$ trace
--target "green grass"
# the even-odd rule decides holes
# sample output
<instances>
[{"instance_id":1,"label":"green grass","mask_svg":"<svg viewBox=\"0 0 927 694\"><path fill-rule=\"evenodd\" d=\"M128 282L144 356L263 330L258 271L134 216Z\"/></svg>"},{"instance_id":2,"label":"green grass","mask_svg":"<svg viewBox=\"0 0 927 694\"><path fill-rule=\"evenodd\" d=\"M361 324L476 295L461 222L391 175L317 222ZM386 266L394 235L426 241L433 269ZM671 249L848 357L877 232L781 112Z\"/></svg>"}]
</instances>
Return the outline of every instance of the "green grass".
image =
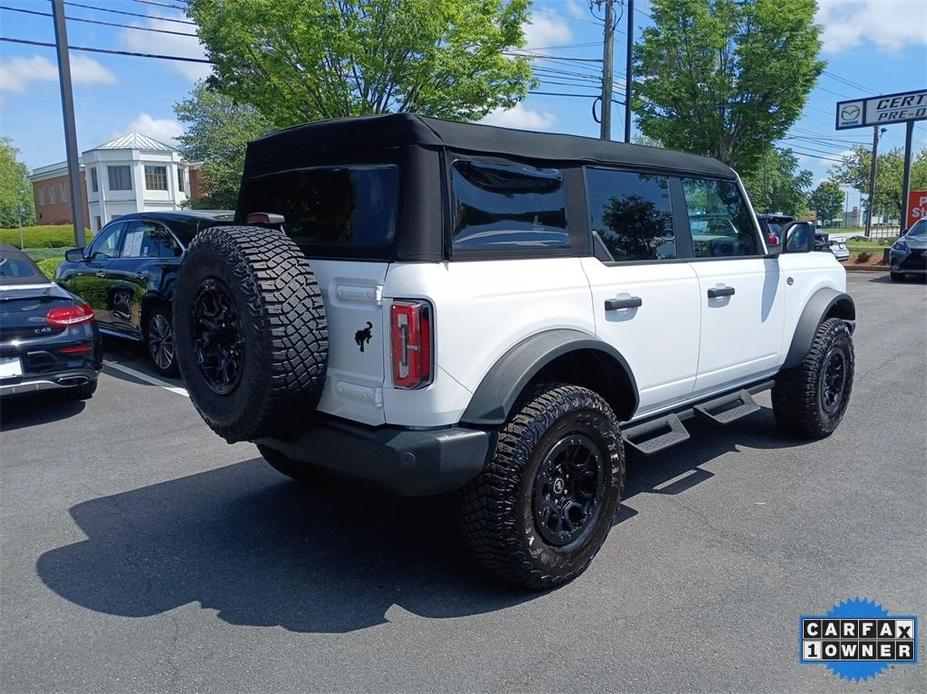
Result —
<instances>
[{"instance_id":1,"label":"green grass","mask_svg":"<svg viewBox=\"0 0 927 694\"><path fill-rule=\"evenodd\" d=\"M64 258L63 256L59 257L51 257L40 260L37 263L38 267L48 278L53 280L55 276L55 271L59 265L63 262Z\"/></svg>"},{"instance_id":2,"label":"green grass","mask_svg":"<svg viewBox=\"0 0 927 694\"><path fill-rule=\"evenodd\" d=\"M858 239L852 239L847 241L847 246L850 251L879 251L892 245L896 239L872 239L868 240Z\"/></svg>"},{"instance_id":3,"label":"green grass","mask_svg":"<svg viewBox=\"0 0 927 694\"><path fill-rule=\"evenodd\" d=\"M64 258L64 252L68 249L62 248L28 248L28 247L23 250L27 255L37 262L50 258Z\"/></svg>"},{"instance_id":4,"label":"green grass","mask_svg":"<svg viewBox=\"0 0 927 694\"><path fill-rule=\"evenodd\" d=\"M69 225L39 225L22 228L22 237L26 248L69 248L75 246L73 226ZM0 230L0 243L12 244L18 247L20 243L20 228L5 228ZM88 243L92 237L92 232L87 228L86 236Z\"/></svg>"}]
</instances>

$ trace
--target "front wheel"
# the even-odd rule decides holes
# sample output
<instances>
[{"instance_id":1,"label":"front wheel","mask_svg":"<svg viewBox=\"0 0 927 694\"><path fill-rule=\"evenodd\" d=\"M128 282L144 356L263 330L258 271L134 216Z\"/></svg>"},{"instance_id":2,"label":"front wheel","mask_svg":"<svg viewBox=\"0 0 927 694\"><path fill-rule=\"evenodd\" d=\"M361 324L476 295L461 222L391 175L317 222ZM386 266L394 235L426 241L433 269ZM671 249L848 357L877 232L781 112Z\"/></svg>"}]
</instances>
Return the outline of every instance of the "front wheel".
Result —
<instances>
[{"instance_id":1,"label":"front wheel","mask_svg":"<svg viewBox=\"0 0 927 694\"><path fill-rule=\"evenodd\" d=\"M890 277L891 281L896 282L903 282L905 279L905 273L901 272L890 271Z\"/></svg>"},{"instance_id":2,"label":"front wheel","mask_svg":"<svg viewBox=\"0 0 927 694\"><path fill-rule=\"evenodd\" d=\"M851 335L847 323L839 319L828 319L819 326L813 340L811 348L800 364L779 374L772 390L772 399L774 414L780 428L791 434L813 438L823 438L829 436L836 428L844 416L850 397L853 382L855 358Z\"/></svg>"},{"instance_id":3,"label":"front wheel","mask_svg":"<svg viewBox=\"0 0 927 694\"><path fill-rule=\"evenodd\" d=\"M532 589L547 589L569 582L585 570L606 539L621 500L624 475L624 449L616 417L607 402L595 392L573 385L542 383L531 388L516 405L508 421L499 434L495 451L484 471L458 494L458 522L463 537L475 558L493 573Z\"/></svg>"}]
</instances>

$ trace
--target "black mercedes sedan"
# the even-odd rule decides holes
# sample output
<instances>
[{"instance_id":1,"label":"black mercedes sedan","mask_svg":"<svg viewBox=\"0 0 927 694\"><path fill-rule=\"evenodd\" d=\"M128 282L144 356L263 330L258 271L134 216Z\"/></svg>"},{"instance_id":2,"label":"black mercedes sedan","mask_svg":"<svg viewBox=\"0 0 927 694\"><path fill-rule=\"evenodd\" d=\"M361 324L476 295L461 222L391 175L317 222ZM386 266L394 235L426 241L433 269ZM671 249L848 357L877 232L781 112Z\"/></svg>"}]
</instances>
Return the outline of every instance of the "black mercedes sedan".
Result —
<instances>
[{"instance_id":1,"label":"black mercedes sedan","mask_svg":"<svg viewBox=\"0 0 927 694\"><path fill-rule=\"evenodd\" d=\"M116 218L100 230L86 248L69 249L56 272L56 280L65 288L79 296L91 306L100 329L104 334L145 343L155 369L162 375L171 376L177 374L172 323L172 304L175 280L187 246L199 230L231 223L235 213L227 211L183 210L175 211L133 213Z\"/></svg>"},{"instance_id":2,"label":"black mercedes sedan","mask_svg":"<svg viewBox=\"0 0 927 694\"><path fill-rule=\"evenodd\" d=\"M0 244L0 397L46 390L58 391L65 396L80 399L90 398L96 390L98 373L102 366L102 348L100 336L91 307L77 297L49 280L26 254L11 245Z\"/></svg>"}]
</instances>

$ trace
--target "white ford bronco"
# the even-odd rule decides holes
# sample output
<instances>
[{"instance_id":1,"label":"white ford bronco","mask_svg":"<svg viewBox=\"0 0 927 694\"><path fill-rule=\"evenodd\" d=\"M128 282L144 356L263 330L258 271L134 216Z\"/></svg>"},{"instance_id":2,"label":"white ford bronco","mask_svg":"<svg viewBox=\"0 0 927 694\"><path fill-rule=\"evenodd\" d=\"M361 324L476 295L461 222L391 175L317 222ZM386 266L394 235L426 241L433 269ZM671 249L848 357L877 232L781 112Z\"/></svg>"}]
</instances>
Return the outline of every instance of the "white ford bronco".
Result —
<instances>
[{"instance_id":1,"label":"white ford bronco","mask_svg":"<svg viewBox=\"0 0 927 694\"><path fill-rule=\"evenodd\" d=\"M325 121L281 131L249 145L235 225L201 231L190 246L178 277L173 315L179 365L192 401L212 429L228 441L253 440L272 467L298 480L333 470L409 496L456 492L460 532L478 561L497 574L531 588L547 588L567 582L586 569L612 527L622 494L626 448L648 456L689 438L684 422L694 417L724 426L759 409L751 395L770 388L777 423L793 436L826 437L842 419L852 388L854 303L845 292L845 272L830 252L811 252L815 236L809 223L793 223L778 246L767 245L737 174L716 160L660 149L399 115Z\"/></svg>"}]
</instances>

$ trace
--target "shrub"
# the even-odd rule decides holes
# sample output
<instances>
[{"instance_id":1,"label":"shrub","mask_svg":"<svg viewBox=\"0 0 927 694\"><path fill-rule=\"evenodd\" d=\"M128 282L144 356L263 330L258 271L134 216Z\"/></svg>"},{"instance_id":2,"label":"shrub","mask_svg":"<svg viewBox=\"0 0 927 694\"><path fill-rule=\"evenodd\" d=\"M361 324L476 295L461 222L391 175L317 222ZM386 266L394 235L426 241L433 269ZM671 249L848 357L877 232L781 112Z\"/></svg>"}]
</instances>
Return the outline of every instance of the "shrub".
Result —
<instances>
[{"instance_id":1,"label":"shrub","mask_svg":"<svg viewBox=\"0 0 927 694\"><path fill-rule=\"evenodd\" d=\"M52 257L36 262L39 268L50 280L54 280L56 268L62 263L64 259L63 257Z\"/></svg>"},{"instance_id":2,"label":"shrub","mask_svg":"<svg viewBox=\"0 0 927 694\"><path fill-rule=\"evenodd\" d=\"M40 226L23 227L22 236L26 248L69 248L75 246L73 228L69 225L38 225ZM20 243L20 232L18 228L8 229L0 229L0 243L8 243L18 247ZM91 241L92 233L88 228L86 235L87 241Z\"/></svg>"}]
</instances>

